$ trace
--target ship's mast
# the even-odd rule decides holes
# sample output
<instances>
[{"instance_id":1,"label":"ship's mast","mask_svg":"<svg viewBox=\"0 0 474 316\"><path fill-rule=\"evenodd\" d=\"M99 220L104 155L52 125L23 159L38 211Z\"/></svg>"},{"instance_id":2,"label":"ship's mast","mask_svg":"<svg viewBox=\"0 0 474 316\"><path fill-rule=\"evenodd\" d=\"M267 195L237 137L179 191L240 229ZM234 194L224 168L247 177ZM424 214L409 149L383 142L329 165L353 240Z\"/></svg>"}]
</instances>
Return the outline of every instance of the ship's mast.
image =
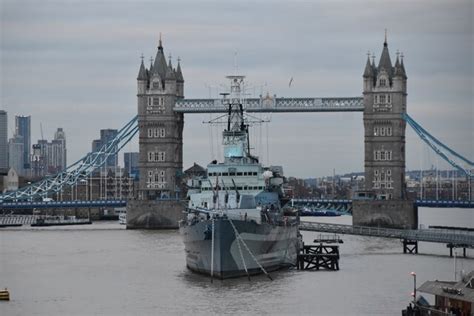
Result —
<instances>
[{"instance_id":1,"label":"ship's mast","mask_svg":"<svg viewBox=\"0 0 474 316\"><path fill-rule=\"evenodd\" d=\"M231 76L227 76L226 78L230 79L231 83L230 92L228 101L229 111L228 122L228 126L227 131L237 132L238 131L244 131L245 127L243 113L243 102L244 102L242 89L243 91L244 80L245 76L237 75L233 75Z\"/></svg>"},{"instance_id":2,"label":"ship's mast","mask_svg":"<svg viewBox=\"0 0 474 316\"><path fill-rule=\"evenodd\" d=\"M226 77L230 80L230 93L223 93L223 104L228 107L227 122L227 127L223 132L224 157L226 161L245 158L250 156L248 141L248 129L245 123L243 110L244 96L243 92L244 80L245 76L234 75Z\"/></svg>"}]
</instances>

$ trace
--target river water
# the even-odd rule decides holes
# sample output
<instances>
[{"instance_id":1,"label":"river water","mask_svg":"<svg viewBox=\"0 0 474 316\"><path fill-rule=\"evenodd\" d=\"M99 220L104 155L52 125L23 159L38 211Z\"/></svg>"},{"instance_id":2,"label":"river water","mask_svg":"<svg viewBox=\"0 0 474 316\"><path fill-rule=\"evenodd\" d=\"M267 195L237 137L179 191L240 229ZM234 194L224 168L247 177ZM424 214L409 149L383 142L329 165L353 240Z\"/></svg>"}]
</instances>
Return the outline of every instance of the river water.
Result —
<instances>
[{"instance_id":1,"label":"river water","mask_svg":"<svg viewBox=\"0 0 474 316\"><path fill-rule=\"evenodd\" d=\"M61 228L56 227L38 228L10 228L0 230L0 288L9 287L11 298L10 302L0 301L0 315L219 315L223 314L256 315L399 315L409 302L413 286L413 280L409 273L416 270L418 286L426 280L450 280L454 278L454 261L445 245L425 243L419 245L420 255L403 254L400 240L352 236L342 236L344 243L341 248L340 271L280 271L272 273L273 282L263 276L255 276L249 281L245 278L210 282L209 278L194 274L186 269L182 240L177 231L151 231L129 230L114 222L102 222L91 225ZM458 209L420 209L420 223L424 225L442 225L474 227L474 210ZM456 261L457 272L474 270L474 259L465 259L458 257ZM314 218L311 220L351 224L351 217ZM305 243L311 242L319 233L304 232ZM474 258L474 250L467 250L468 257Z\"/></svg>"}]
</instances>

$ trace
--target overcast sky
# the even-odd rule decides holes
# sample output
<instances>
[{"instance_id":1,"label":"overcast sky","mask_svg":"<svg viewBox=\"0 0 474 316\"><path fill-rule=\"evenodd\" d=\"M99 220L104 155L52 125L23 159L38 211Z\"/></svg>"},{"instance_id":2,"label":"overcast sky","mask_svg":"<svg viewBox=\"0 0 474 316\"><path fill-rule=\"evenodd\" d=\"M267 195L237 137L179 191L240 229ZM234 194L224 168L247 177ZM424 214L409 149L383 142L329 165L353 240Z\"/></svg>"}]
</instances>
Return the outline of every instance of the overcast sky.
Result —
<instances>
[{"instance_id":1,"label":"overcast sky","mask_svg":"<svg viewBox=\"0 0 474 316\"><path fill-rule=\"evenodd\" d=\"M408 80L408 113L420 124L454 149L472 160L474 155L473 28L473 1L353 1L223 1L139 1L135 0L107 1L44 1L0 0L1 24L1 109L8 111L10 138L13 134L15 115L32 115L32 143L40 139L40 122L43 126L44 138L51 139L57 127L64 127L67 136L68 162L76 161L91 149L91 141L98 137L100 128L120 128L136 114L136 83L141 53L148 59L155 56L159 33L162 32L165 55L172 54L174 66L179 55L185 80L185 98L216 96L218 85L226 83L223 76L234 72L234 58L236 54L239 73L246 75L257 96L262 92L284 97L341 97L362 95L362 76L368 51L374 52L377 62L383 46L384 28L388 28L388 44L393 62L397 50L403 51ZM272 122L254 129L255 151L262 156L264 162L284 166L286 175L305 177L331 175L334 167L337 173L363 170L363 134L362 113L307 113L303 114L274 114L268 117ZM186 115L184 135L184 168L195 162L205 166L217 154L218 130L202 123L210 115ZM421 161L427 168L436 162L434 156L407 126L407 169L419 169ZM138 151L138 140L125 147L127 151ZM292 86L287 85L293 76Z\"/></svg>"}]
</instances>

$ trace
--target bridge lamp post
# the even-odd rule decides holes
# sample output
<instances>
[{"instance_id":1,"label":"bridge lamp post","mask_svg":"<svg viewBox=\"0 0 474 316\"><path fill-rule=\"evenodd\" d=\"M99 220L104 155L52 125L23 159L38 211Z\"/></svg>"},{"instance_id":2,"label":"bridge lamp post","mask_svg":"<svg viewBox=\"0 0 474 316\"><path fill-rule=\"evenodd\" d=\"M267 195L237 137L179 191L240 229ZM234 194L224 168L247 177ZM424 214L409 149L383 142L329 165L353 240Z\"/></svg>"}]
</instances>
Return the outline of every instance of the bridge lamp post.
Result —
<instances>
[{"instance_id":1,"label":"bridge lamp post","mask_svg":"<svg viewBox=\"0 0 474 316\"><path fill-rule=\"evenodd\" d=\"M413 298L413 301L416 306L416 273L414 272L410 272L411 276L413 276L414 285L414 289L412 294Z\"/></svg>"}]
</instances>

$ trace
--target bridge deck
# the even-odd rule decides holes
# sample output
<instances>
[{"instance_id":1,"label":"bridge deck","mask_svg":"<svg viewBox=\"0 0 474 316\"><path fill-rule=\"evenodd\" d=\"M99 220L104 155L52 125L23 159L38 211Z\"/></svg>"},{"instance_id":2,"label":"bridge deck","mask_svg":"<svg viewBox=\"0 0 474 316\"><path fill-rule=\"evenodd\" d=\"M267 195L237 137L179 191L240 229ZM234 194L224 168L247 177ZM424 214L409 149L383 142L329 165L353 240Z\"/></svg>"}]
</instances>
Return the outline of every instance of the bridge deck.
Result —
<instances>
[{"instance_id":1,"label":"bridge deck","mask_svg":"<svg viewBox=\"0 0 474 316\"><path fill-rule=\"evenodd\" d=\"M357 97L323 98L279 98L267 96L260 98L252 98L246 99L243 106L247 112L361 112L364 110L363 97ZM227 105L223 103L223 99L183 99L177 101L173 111L183 113L226 113L228 110Z\"/></svg>"},{"instance_id":2,"label":"bridge deck","mask_svg":"<svg viewBox=\"0 0 474 316\"><path fill-rule=\"evenodd\" d=\"M474 201L456 200L424 200L418 199L413 202L417 206L427 207L444 208L474 208ZM291 200L295 204L340 204L345 205L352 204L352 200L348 199L320 199L302 198L301 198Z\"/></svg>"},{"instance_id":3,"label":"bridge deck","mask_svg":"<svg viewBox=\"0 0 474 316\"><path fill-rule=\"evenodd\" d=\"M301 221L300 224L300 230L309 231L326 232L340 234L346 234L366 236L376 237L393 238L416 241L452 244L467 248L474 248L474 233L439 231L431 229L413 230L394 229L363 226L359 226L335 224L321 223L317 222Z\"/></svg>"}]
</instances>

